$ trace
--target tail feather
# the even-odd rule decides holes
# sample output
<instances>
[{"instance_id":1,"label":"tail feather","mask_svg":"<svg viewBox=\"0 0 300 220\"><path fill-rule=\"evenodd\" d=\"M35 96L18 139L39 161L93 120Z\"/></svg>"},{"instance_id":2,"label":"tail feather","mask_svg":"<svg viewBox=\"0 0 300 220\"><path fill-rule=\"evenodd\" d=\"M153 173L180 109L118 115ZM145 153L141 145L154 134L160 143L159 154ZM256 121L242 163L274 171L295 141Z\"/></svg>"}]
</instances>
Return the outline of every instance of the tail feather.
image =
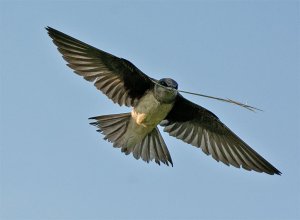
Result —
<instances>
[{"instance_id":1,"label":"tail feather","mask_svg":"<svg viewBox=\"0 0 300 220\"><path fill-rule=\"evenodd\" d=\"M126 132L126 131L130 117L130 113L123 113L125 114L104 115L90 118L88 119L96 120L95 122L89 123L99 128L97 131L102 133L105 135L104 139L109 141L110 142L114 143L113 147L121 147L122 145L122 138Z\"/></svg>"},{"instance_id":2,"label":"tail feather","mask_svg":"<svg viewBox=\"0 0 300 220\"><path fill-rule=\"evenodd\" d=\"M161 162L169 166L169 162L173 167L173 163L170 154L164 141L160 134L160 133L157 127L156 127L148 134L145 137L141 142L133 146L123 146L121 150L127 155L131 153L133 154L134 158L138 159L142 158L141 159L148 163L154 159L156 163L160 165L160 161Z\"/></svg>"},{"instance_id":3,"label":"tail feather","mask_svg":"<svg viewBox=\"0 0 300 220\"><path fill-rule=\"evenodd\" d=\"M153 160L160 165L160 161L161 162L169 166L169 162L173 167L173 163L170 154L164 141L157 127L156 127L142 139L139 143L133 144L129 144L126 135L125 136L131 117L131 113L126 113L122 114L106 115L89 118L95 120L95 122L89 123L99 128L97 131L102 133L105 135L104 139L112 142L114 147L121 148L121 151L127 155L132 153L135 159L141 159L148 163Z\"/></svg>"}]
</instances>

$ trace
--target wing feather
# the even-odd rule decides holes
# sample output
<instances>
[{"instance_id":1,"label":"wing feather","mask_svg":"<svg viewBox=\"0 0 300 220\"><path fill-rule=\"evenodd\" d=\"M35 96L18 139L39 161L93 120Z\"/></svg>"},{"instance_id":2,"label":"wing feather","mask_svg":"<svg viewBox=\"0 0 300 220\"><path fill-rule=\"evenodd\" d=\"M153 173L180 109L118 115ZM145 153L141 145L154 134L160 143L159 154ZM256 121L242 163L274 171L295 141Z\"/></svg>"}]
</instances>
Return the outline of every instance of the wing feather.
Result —
<instances>
[{"instance_id":1,"label":"wing feather","mask_svg":"<svg viewBox=\"0 0 300 220\"><path fill-rule=\"evenodd\" d=\"M179 95L178 94L174 107L161 124L166 132L173 136L197 147L201 148L204 153L213 157L216 161L220 161L227 165L231 165L238 168L242 167L247 170L254 170L258 172L264 172L272 175L276 174L280 175L282 173L278 170L243 141L218 119L218 117L206 109L191 102Z\"/></svg>"},{"instance_id":2,"label":"wing feather","mask_svg":"<svg viewBox=\"0 0 300 220\"><path fill-rule=\"evenodd\" d=\"M81 76L88 81L94 82L95 87L101 91L111 99L114 103L118 103L119 105L134 106L147 90L151 89L154 85L150 78L131 63L123 58L119 58L115 56L91 46L65 34L50 27L47 27L46 30L61 54L66 61L68 66L77 74Z\"/></svg>"}]
</instances>

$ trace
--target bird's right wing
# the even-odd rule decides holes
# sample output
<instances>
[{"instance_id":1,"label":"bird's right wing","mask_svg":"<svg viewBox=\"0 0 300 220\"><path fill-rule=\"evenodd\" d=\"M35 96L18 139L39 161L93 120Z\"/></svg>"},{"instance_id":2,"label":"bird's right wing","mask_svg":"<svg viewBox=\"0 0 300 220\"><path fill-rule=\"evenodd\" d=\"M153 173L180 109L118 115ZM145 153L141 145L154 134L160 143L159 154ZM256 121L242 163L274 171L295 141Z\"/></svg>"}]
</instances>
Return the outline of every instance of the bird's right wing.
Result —
<instances>
[{"instance_id":1,"label":"bird's right wing","mask_svg":"<svg viewBox=\"0 0 300 220\"><path fill-rule=\"evenodd\" d=\"M227 165L232 165L236 167L242 167L247 170L254 170L258 172L264 172L272 175L275 174L281 174L281 172L274 167L235 134L225 125L220 121L216 115L204 108L186 99L182 96L178 94L174 107L164 120L160 124L165 127L164 131L168 132L170 135L182 140L194 146L202 148L202 151L208 155L212 155L215 160L221 161Z\"/></svg>"},{"instance_id":2,"label":"bird's right wing","mask_svg":"<svg viewBox=\"0 0 300 220\"><path fill-rule=\"evenodd\" d=\"M82 76L87 80L93 82L96 88L100 90L110 98L114 103L118 103L119 105L134 106L138 100L146 91L154 86L154 85L150 78L130 62L128 60L120 58L98 49L78 40L48 26L46 29L49 35L53 40L54 44L58 47L59 52L63 55L63 57L68 63L67 65L74 70L74 72Z\"/></svg>"}]
</instances>

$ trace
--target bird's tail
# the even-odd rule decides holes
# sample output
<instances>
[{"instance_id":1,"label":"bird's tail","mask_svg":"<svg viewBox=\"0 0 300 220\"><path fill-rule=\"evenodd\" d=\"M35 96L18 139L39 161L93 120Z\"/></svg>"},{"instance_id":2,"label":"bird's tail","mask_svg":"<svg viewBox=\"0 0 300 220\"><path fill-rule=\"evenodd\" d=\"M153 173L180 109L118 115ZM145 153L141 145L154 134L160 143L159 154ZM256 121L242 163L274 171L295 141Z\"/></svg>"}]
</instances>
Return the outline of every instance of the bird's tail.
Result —
<instances>
[{"instance_id":1,"label":"bird's tail","mask_svg":"<svg viewBox=\"0 0 300 220\"><path fill-rule=\"evenodd\" d=\"M138 143L130 144L129 138L126 134L131 117L131 113L124 113L120 114L104 115L90 118L88 119L96 120L90 124L95 126L99 129L97 131L105 135L104 139L112 142L114 147L122 148L120 150L127 155L131 153L137 159L141 158L148 163L150 161L155 160L155 162L159 164L161 162L167 165L171 164L173 166L172 160L166 145L157 127L156 127L142 139Z\"/></svg>"}]
</instances>

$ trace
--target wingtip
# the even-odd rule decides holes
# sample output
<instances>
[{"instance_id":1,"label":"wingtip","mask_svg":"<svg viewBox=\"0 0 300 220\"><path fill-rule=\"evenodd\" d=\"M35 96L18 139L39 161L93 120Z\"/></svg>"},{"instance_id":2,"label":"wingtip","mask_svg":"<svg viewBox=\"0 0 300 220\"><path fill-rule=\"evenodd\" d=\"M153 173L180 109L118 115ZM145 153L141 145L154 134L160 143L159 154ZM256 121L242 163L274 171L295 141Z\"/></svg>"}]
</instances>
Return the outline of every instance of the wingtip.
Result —
<instances>
[{"instance_id":1,"label":"wingtip","mask_svg":"<svg viewBox=\"0 0 300 220\"><path fill-rule=\"evenodd\" d=\"M53 36L55 33L56 31L57 33L57 30L49 26L46 26L45 29L50 37L53 38Z\"/></svg>"},{"instance_id":2,"label":"wingtip","mask_svg":"<svg viewBox=\"0 0 300 220\"><path fill-rule=\"evenodd\" d=\"M275 168L273 171L268 172L264 171L266 173L270 175L275 175L273 174L281 176L282 174L282 172L281 172Z\"/></svg>"},{"instance_id":3,"label":"wingtip","mask_svg":"<svg viewBox=\"0 0 300 220\"><path fill-rule=\"evenodd\" d=\"M52 27L48 26L46 26L45 29L49 32L52 30L54 30Z\"/></svg>"},{"instance_id":4,"label":"wingtip","mask_svg":"<svg viewBox=\"0 0 300 220\"><path fill-rule=\"evenodd\" d=\"M46 26L45 28L48 33L50 36L61 35L65 35L65 34L61 32L56 29L49 26Z\"/></svg>"}]
</instances>

